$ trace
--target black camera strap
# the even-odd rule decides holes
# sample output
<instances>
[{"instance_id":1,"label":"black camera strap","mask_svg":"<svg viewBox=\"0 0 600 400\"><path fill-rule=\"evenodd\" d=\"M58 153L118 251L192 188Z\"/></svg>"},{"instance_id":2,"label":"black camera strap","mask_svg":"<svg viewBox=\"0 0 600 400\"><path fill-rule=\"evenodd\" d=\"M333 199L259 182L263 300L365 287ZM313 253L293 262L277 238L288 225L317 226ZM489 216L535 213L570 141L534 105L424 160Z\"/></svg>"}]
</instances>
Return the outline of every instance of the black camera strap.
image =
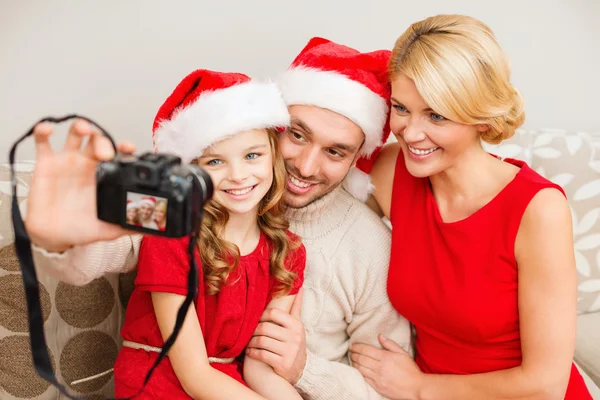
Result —
<instances>
[{"instance_id":1,"label":"black camera strap","mask_svg":"<svg viewBox=\"0 0 600 400\"><path fill-rule=\"evenodd\" d=\"M36 125L43 122L61 123L70 119L80 118L96 126L111 142L116 154L117 150L114 140L103 128L88 118L73 114L59 118L49 117L41 119L25 134L14 143L10 151L9 158L11 173L12 197L12 219L15 238L16 253L20 264L27 306L30 342L34 368L41 377L56 387L63 395L73 400L84 400L68 393L66 387L58 381L54 373L48 352L44 330L44 321L40 301L39 286L31 249L31 242L24 225L17 200L17 179L14 168L16 147L28 137L32 135ZM174 330L165 342L158 357L146 375L143 386L132 399L141 393L148 382L154 370L164 358L174 343L180 331L189 308L197 296L198 288L198 269L195 258L195 251L199 232L193 232L190 236L188 251L190 259L190 269L188 275L188 292L184 301L178 311Z\"/></svg>"}]
</instances>

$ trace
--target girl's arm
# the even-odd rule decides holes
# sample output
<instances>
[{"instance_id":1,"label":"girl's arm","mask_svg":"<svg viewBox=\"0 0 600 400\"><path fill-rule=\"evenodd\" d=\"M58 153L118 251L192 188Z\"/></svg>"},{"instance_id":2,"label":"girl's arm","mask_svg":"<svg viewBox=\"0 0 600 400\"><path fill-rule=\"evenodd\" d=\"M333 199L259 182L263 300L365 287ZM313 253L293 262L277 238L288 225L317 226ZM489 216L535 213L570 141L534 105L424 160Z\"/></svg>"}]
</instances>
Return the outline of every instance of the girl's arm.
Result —
<instances>
[{"instance_id":1,"label":"girl's arm","mask_svg":"<svg viewBox=\"0 0 600 400\"><path fill-rule=\"evenodd\" d=\"M515 244L515 253L518 264L518 282L519 311L522 354L522 365L502 371L463 376L447 375L424 375L419 399L469 399L473 398L498 399L563 399L569 380L575 346L576 316L576 271L574 258L571 216L567 201L559 191L554 189L544 189L534 197L524 214Z\"/></svg>"},{"instance_id":2,"label":"girl's arm","mask_svg":"<svg viewBox=\"0 0 600 400\"><path fill-rule=\"evenodd\" d=\"M289 382L275 373L272 367L261 361L246 356L244 363L244 380L253 390L269 399L279 399L283 400L292 399L303 399ZM289 313L295 298L295 294L274 299L270 302L267 308L277 308Z\"/></svg>"},{"instance_id":3,"label":"girl's arm","mask_svg":"<svg viewBox=\"0 0 600 400\"><path fill-rule=\"evenodd\" d=\"M236 380L213 368L209 364L203 336L194 305L191 305L177 339L169 352L168 356L175 373L186 393L194 399L221 399L225 400L234 399L265 400L265 398L244 386ZM177 312L186 297L177 294L157 292L152 292L152 300L159 328L165 342L174 328Z\"/></svg>"}]
</instances>

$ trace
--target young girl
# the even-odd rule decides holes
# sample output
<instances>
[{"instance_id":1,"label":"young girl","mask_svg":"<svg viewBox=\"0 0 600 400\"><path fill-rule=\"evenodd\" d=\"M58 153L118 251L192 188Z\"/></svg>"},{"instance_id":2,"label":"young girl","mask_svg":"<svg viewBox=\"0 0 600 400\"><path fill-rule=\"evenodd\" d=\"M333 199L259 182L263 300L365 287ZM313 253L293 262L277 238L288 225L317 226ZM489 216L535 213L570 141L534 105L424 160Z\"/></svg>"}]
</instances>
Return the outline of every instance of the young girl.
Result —
<instances>
[{"instance_id":1,"label":"young girl","mask_svg":"<svg viewBox=\"0 0 600 400\"><path fill-rule=\"evenodd\" d=\"M195 162L210 174L214 187L213 199L206 205L198 246L199 293L167 358L157 367L144 391L136 399L302 399L290 384L261 362L241 357L266 307L276 307L289 311L303 280L305 261L305 250L299 239L288 231L281 200L285 182L285 167L277 149L277 130L288 125L289 117L286 107L275 85L252 82L246 75L198 70L187 76L178 86L159 111L154 122L154 150L178 154L184 163ZM128 397L136 394L174 326L177 312L186 295L189 263L187 249L188 238L173 239L146 235L140 249L136 287L129 301L122 333L125 342L114 366L116 397Z\"/></svg>"},{"instance_id":2,"label":"young girl","mask_svg":"<svg viewBox=\"0 0 600 400\"><path fill-rule=\"evenodd\" d=\"M140 226L138 212L139 208L138 204L132 201L133 200L129 200L127 201L126 212L126 220L127 224L133 225L136 226Z\"/></svg>"}]
</instances>

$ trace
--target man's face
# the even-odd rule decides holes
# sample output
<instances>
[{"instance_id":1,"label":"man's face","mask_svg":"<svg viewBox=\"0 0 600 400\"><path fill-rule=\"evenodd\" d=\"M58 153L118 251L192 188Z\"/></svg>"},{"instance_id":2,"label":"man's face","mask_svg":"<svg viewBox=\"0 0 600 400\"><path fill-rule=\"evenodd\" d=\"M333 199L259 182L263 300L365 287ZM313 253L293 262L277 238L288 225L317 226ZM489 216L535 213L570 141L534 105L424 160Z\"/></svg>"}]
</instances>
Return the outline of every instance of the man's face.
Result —
<instances>
[{"instance_id":1,"label":"man's face","mask_svg":"<svg viewBox=\"0 0 600 400\"><path fill-rule=\"evenodd\" d=\"M146 204L142 204L140 207L140 218L145 221L147 221L151 219L154 209L151 205Z\"/></svg>"},{"instance_id":2,"label":"man's face","mask_svg":"<svg viewBox=\"0 0 600 400\"><path fill-rule=\"evenodd\" d=\"M364 134L359 126L344 116L330 110L314 106L294 105L289 108L291 119L291 129L281 134L279 142L280 151L285 161L288 177L287 185L284 199L287 206L294 208L304 207L327 194L337 187L343 180L351 168L364 141Z\"/></svg>"}]
</instances>

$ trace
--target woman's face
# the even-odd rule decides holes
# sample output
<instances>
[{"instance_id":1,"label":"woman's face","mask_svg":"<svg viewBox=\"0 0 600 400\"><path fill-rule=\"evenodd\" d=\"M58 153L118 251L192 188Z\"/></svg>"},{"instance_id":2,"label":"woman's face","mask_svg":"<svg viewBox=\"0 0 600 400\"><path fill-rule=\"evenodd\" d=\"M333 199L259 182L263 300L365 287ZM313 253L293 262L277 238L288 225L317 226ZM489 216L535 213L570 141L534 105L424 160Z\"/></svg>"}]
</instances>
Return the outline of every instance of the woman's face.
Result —
<instances>
[{"instance_id":1,"label":"woman's face","mask_svg":"<svg viewBox=\"0 0 600 400\"><path fill-rule=\"evenodd\" d=\"M258 211L258 205L269 190L273 182L273 156L268 133L264 130L252 130L237 134L227 139L216 143L206 150L197 162L210 176L213 182L214 190L213 199L233 214L243 214L253 211Z\"/></svg>"},{"instance_id":2,"label":"woman's face","mask_svg":"<svg viewBox=\"0 0 600 400\"><path fill-rule=\"evenodd\" d=\"M160 223L164 222L164 220L166 216L165 209L162 207L157 207L154 212L154 217L156 221Z\"/></svg>"},{"instance_id":3,"label":"woman's face","mask_svg":"<svg viewBox=\"0 0 600 400\"><path fill-rule=\"evenodd\" d=\"M437 174L455 166L462 158L466 154L473 151L481 151L480 132L487 128L483 125L468 125L450 121L430 108L421 96L412 80L401 73L392 80L392 86L390 128L400 144L403 152L407 169L414 177L427 177Z\"/></svg>"}]
</instances>

